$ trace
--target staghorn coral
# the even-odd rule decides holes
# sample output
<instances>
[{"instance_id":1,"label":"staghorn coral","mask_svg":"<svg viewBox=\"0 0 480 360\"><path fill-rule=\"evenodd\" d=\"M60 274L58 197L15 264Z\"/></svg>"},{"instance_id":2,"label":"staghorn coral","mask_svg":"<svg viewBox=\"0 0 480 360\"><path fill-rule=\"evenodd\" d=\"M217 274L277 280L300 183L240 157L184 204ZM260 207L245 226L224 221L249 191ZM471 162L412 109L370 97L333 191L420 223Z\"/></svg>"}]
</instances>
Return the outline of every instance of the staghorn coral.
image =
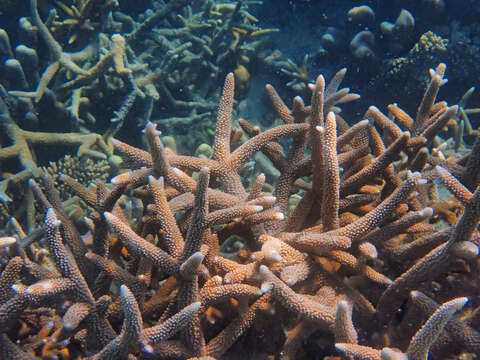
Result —
<instances>
[{"instance_id":1,"label":"staghorn coral","mask_svg":"<svg viewBox=\"0 0 480 360\"><path fill-rule=\"evenodd\" d=\"M28 358L66 357L121 358L204 358L213 359L251 358L312 359L310 346L316 346L317 358L341 353L359 359L423 359L436 349L436 338L447 344L461 341L469 351L478 346L478 320L451 317L470 300L471 308L478 308L478 225L480 217L479 152L474 150L459 159L442 160L431 151L434 138L456 114L459 107L436 101L438 90L444 82L445 65L430 70L431 80L414 118L398 108L393 120L374 107L369 108L363 120L351 127L341 118L339 105L359 97L339 87L346 71L341 69L327 85L322 75L309 87L313 93L310 106L297 96L290 110L270 84L266 88L276 112L284 124L262 131L244 120L239 125L250 138L240 144L231 125L235 75L227 74L218 112L213 154L208 158L179 155L165 148L154 123L145 126L149 152L112 139L115 149L126 158L131 169L113 178L109 187L102 183L88 189L68 177L62 178L92 209L89 222L90 234L81 234L65 213L50 176L42 177L44 193L35 181L28 182L46 215L42 231L49 248L49 256L40 256L42 242L33 241L18 226L13 237L1 238L8 251L0 280L0 303L1 355ZM435 190L441 181L458 197L463 212L456 223L436 227L428 223L433 214L432 203L442 203ZM281 173L270 193L264 193L265 175L245 180L238 171L261 150ZM408 328L408 313L403 320L397 311L412 309L407 300L410 293L430 317L423 326ZM118 199L127 191L143 201L144 216L130 219L119 205ZM235 237L245 244L235 257L223 257L219 247ZM456 337L438 338L443 328L460 330ZM296 193L301 200L289 211L289 198ZM454 346L443 352L442 357L456 353ZM420 296L421 290L431 301Z\"/></svg>"},{"instance_id":2,"label":"staghorn coral","mask_svg":"<svg viewBox=\"0 0 480 360\"><path fill-rule=\"evenodd\" d=\"M254 1L240 1L232 3L217 3L213 1L154 1L151 9L131 14L124 9L129 6L116 1L80 0L49 1L50 10L47 17L45 4L30 0L30 17L21 17L20 37L15 31L1 32L5 53L0 52L0 60L9 64L2 83L11 95L19 101L18 119L22 119L24 113L35 114L42 120L46 115L39 110L46 101L43 97L47 95L62 107L64 114L58 120L76 130L98 132L98 128L107 129L107 136L113 136L125 126L130 130L139 131L147 121L155 119L162 129L191 125L197 128L195 143L191 148L191 139L178 138L176 143L189 150L200 144L202 139L212 139L213 122L199 121L211 117L217 97L217 88L224 74L222 69L244 68L247 73L254 73L253 63L261 56L259 51L268 35L279 30L261 28L254 13L261 3ZM52 128L54 120L50 118L43 120ZM144 112L135 108L145 108Z\"/></svg>"},{"instance_id":3,"label":"staghorn coral","mask_svg":"<svg viewBox=\"0 0 480 360\"><path fill-rule=\"evenodd\" d=\"M70 44L81 41L85 41L84 38L99 30L102 23L109 21L109 16L112 10L118 7L118 1L114 0L66 0L64 1L56 0L51 2L57 6L59 14L55 20L51 24L54 33L60 33L67 38L67 43Z\"/></svg>"},{"instance_id":4,"label":"staghorn coral","mask_svg":"<svg viewBox=\"0 0 480 360\"><path fill-rule=\"evenodd\" d=\"M42 173L41 164L37 162L36 152L48 147L56 147L77 148L77 157L83 157L88 156L105 160L112 154L112 150L101 135L93 133L84 134L71 132L67 133L30 131L22 129L12 118L11 111L16 111L14 106L7 97L0 99L0 125L3 131L1 136L6 138L4 146L0 147L0 161L7 166L2 167L2 176L0 182L0 199L3 209L1 219L2 226L10 216L22 216L26 208L27 227L30 231L35 225L32 193L26 188L25 181L33 176L37 177ZM16 162L19 165L8 165ZM115 157L109 157L114 161Z\"/></svg>"}]
</instances>

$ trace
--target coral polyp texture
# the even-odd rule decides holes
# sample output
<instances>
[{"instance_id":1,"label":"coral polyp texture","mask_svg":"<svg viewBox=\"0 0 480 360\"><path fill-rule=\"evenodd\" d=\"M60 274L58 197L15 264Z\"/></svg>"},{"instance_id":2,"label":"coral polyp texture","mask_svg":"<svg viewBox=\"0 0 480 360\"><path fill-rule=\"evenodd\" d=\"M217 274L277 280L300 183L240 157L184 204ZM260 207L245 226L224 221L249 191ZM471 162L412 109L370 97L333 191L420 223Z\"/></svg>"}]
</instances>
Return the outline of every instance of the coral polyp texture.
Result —
<instances>
[{"instance_id":1,"label":"coral polyp texture","mask_svg":"<svg viewBox=\"0 0 480 360\"><path fill-rule=\"evenodd\" d=\"M310 106L297 96L289 108L270 84L265 89L282 124L265 130L244 120L232 120L235 86L234 73L227 74L219 106L211 157L181 155L164 146L156 125L148 121L144 130L149 152L113 138L109 140L127 168L109 181L86 187L67 175L58 176L83 202L83 216L69 217L48 172L28 183L44 216L43 225L27 233L13 217L0 243L2 267L0 282L0 355L6 359L329 359L444 359L480 353L478 269L480 202L480 139L460 156L445 150L446 129L455 126L459 108L437 100L438 91L445 82L445 64L430 70L430 82L414 116L393 104L388 115L372 105L360 120L344 121L340 106L359 98L346 88L339 88L347 70L341 69L328 84L321 75L309 87L311 94ZM243 170L261 151L280 175L269 184L263 173L245 177Z\"/></svg>"}]
</instances>

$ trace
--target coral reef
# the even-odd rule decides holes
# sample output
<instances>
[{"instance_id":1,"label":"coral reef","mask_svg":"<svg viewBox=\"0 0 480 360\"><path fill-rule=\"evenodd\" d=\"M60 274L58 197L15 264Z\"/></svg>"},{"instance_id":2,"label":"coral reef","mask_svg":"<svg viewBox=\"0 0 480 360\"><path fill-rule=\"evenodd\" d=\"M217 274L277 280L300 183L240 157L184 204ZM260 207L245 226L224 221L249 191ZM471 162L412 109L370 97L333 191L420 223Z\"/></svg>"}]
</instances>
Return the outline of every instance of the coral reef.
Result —
<instances>
[{"instance_id":1,"label":"coral reef","mask_svg":"<svg viewBox=\"0 0 480 360\"><path fill-rule=\"evenodd\" d=\"M480 139L463 155L448 151L439 138L446 128L455 126L459 108L437 100L438 91L446 81L444 63L430 70L430 81L414 117L394 103L389 107L390 117L372 105L361 120L348 126L339 107L360 97L339 87L347 70L341 69L327 84L321 75L308 87L311 91L310 106L297 96L290 109L270 84L265 89L282 124L263 130L244 119L232 121L236 76L227 73L219 107L211 156L205 150L200 157L181 155L164 146L156 124L147 121L144 132L149 146L149 152L111 137L110 142L129 168L112 179L88 188L66 175L60 178L91 208L83 219L86 231L68 217L51 177L44 173L40 180L29 179L29 186L45 215L42 227L28 233L12 218L8 236L0 238L2 273L0 277L0 355L6 358L181 359L321 359L336 356L358 359L419 359L474 355L480 352L479 291ZM279 172L279 178L267 187L265 175L243 176L243 169L261 151ZM122 195L137 199L142 205L140 216L133 216L120 202ZM449 191L453 200L441 195Z\"/></svg>"},{"instance_id":2,"label":"coral reef","mask_svg":"<svg viewBox=\"0 0 480 360\"><path fill-rule=\"evenodd\" d=\"M277 7L266 1L239 1L228 3L213 1L142 1L134 2L103 0L46 0L40 1L28 0L15 7L15 2L7 1L0 6L0 19L4 28L0 30L0 95L9 108L10 117L23 133L47 132L81 134L79 138L99 141L92 150L81 147L80 154L106 157L112 163L111 149L103 145L113 136L124 140L139 132L149 120L156 123L159 129L170 135L175 134L176 152L193 153L215 137L213 114L218 98L218 88L224 75L230 71L235 73L237 84L236 99L257 97L260 74L281 73L271 77L275 84L286 83L290 91L279 85L283 97L298 94L308 97L308 85L318 71L331 75L336 65L360 69L348 82L362 93L363 105L374 103L384 106L393 99L399 99L401 106L411 113L428 80L424 73L424 66L434 66L440 61L450 64L455 95L473 86L479 72L477 24L461 24L454 18L445 27L445 17L454 3L439 1L406 2L404 11L397 2L390 12L374 1L352 8L350 2L342 1L333 6L320 2L296 1L288 5L301 11L320 9L328 15L316 22L316 51L298 51L295 39L285 41L276 24L269 25L262 13ZM64 153L43 148L44 143L28 143L33 162L18 163L1 155L3 172L0 187L2 206L15 194L26 191L24 181L30 173L39 174L36 168L58 160ZM472 112L462 111L456 132L458 148L463 133L467 143L472 144L476 121L474 108ZM8 130L0 134L3 149L16 141ZM262 113L256 125L272 126L274 117ZM292 48L296 56L287 57L286 49L271 42L275 37ZM268 177L277 173L264 158L260 158ZM135 146L141 146L141 136L135 136ZM318 49L320 37L324 46ZM475 104L475 94L470 102Z\"/></svg>"},{"instance_id":3,"label":"coral reef","mask_svg":"<svg viewBox=\"0 0 480 360\"><path fill-rule=\"evenodd\" d=\"M107 145L110 136L130 137L131 132L138 134L148 120L156 121L160 128L181 133L187 126L193 130L188 136L175 136L178 150L192 151L203 142L213 139L214 122L205 120L212 118L222 77L227 71L236 69L237 79L247 92L253 66L268 35L278 30L260 27L254 13L261 3L254 1L240 1L223 5L212 1L154 1L152 9L140 8L137 12L129 13L123 11L129 5L116 1L79 0L47 1L28 0L17 11L25 11L14 27L5 22L5 29L0 29L0 95L9 111L3 108L0 157L3 173L0 182L0 199L3 208L11 207L12 195L25 191L25 180L32 175L39 176L41 167L58 160L65 152L45 149L45 145L58 149L62 147L78 147L77 156L102 158L115 165L116 159ZM10 3L0 6L13 12ZM13 159L17 156L20 164Z\"/></svg>"},{"instance_id":4,"label":"coral reef","mask_svg":"<svg viewBox=\"0 0 480 360\"><path fill-rule=\"evenodd\" d=\"M261 28L252 12L262 3L254 1L241 1L223 4L212 1L153 1L153 8L133 15L124 12L117 1L54 1L48 14L41 14L36 0L30 0L30 16L21 18L20 35L2 30L2 45L0 49L0 61L6 61L4 85L10 94L25 102L29 99L40 104L46 91L52 90L57 100L63 104L69 114L72 129L81 130L107 129L108 136L119 132L129 118L131 122L127 127L136 131L142 128L148 120L155 119L161 129L196 126L196 145L200 145L202 139L210 139L213 122L199 121L210 117L215 108L217 89L226 70L243 69L243 74L256 71L253 66L268 35L278 30ZM188 151L193 150L191 137L186 140L179 136L176 142ZM146 112L137 112L132 109L135 103Z\"/></svg>"}]
</instances>

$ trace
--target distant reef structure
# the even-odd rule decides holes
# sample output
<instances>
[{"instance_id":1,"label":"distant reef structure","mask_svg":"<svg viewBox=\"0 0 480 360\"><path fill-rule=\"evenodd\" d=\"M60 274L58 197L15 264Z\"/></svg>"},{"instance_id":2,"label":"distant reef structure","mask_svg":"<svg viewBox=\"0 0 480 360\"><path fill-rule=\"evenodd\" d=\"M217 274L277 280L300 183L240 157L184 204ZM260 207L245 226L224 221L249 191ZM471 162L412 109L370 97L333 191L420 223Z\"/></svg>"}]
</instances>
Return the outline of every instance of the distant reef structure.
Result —
<instances>
[{"instance_id":1,"label":"distant reef structure","mask_svg":"<svg viewBox=\"0 0 480 360\"><path fill-rule=\"evenodd\" d=\"M386 105L394 98L402 97L402 105L410 111L415 111L416 102L429 80L424 73L424 66L433 67L440 61L450 66L452 74L446 99L452 102L458 101L455 96L478 84L480 76L480 40L477 35L480 30L478 22L480 7L476 1L423 0L389 1L387 5L384 1L368 0L363 2L343 0L332 2L327 1L283 0L265 0L266 5L260 17L269 26L277 27L281 31L271 36L277 49L297 64L303 63L304 77L313 82L312 75L321 69L322 73L334 74L339 64L353 70L347 75L350 86L360 92L364 101L359 103L365 107L372 103ZM303 88L306 92L304 84L294 84L297 92ZM472 100L478 102L478 94L474 94ZM351 113L363 111L358 106ZM290 79L284 78L286 84Z\"/></svg>"}]
</instances>

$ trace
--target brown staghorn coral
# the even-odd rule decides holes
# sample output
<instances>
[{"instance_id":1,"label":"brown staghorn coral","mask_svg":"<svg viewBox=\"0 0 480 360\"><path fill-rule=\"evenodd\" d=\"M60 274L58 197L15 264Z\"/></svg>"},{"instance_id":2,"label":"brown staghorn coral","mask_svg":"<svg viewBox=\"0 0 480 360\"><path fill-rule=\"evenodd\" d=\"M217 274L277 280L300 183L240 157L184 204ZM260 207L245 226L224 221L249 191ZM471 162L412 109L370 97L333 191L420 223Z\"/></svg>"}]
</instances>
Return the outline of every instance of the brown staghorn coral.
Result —
<instances>
[{"instance_id":1,"label":"brown staghorn coral","mask_svg":"<svg viewBox=\"0 0 480 360\"><path fill-rule=\"evenodd\" d=\"M431 152L433 139L456 114L457 109L435 99L443 80L445 66L431 71L431 81L414 119L397 110L395 116L407 121L396 122L372 106L365 115L366 120L351 127L341 118L339 105L359 97L339 87L346 70L340 71L327 85L321 75L310 87L313 96L310 106L297 96L290 110L270 85L266 89L283 124L263 132L243 120L240 125L250 138L240 145L231 124L235 81L233 74L227 75L218 112L216 133L212 158L179 155L165 148L153 123L145 127L150 153L113 139L114 148L128 160L129 170L115 177L107 187L103 182L87 189L67 175L62 178L91 209L89 232L81 234L64 210L51 178L46 174L42 180L44 191L33 179L29 182L40 206L46 212L43 229L28 235L14 222L14 236L0 238L2 246L8 249L1 258L5 263L0 280L0 354L7 357L125 359L223 359L252 358L305 359L341 355L357 359L426 359L430 352L442 351L442 356L478 351L478 321L475 316L460 318L454 316L470 300L472 309L478 307L478 225L480 217L480 189L478 185L478 152L471 151L465 158L443 160ZM281 173L270 193L263 192L265 175L247 180L238 175L244 165L261 150ZM442 182L457 198L462 212L454 225L439 219L434 227L429 221L443 201L436 190ZM141 216L133 219L119 203L120 196L128 193L142 200L144 208ZM234 256L223 256L221 248L233 239L244 245ZM295 207L288 207L293 193L300 198ZM412 327L411 316L423 318ZM286 137L293 138L289 143L280 140Z\"/></svg>"}]
</instances>

